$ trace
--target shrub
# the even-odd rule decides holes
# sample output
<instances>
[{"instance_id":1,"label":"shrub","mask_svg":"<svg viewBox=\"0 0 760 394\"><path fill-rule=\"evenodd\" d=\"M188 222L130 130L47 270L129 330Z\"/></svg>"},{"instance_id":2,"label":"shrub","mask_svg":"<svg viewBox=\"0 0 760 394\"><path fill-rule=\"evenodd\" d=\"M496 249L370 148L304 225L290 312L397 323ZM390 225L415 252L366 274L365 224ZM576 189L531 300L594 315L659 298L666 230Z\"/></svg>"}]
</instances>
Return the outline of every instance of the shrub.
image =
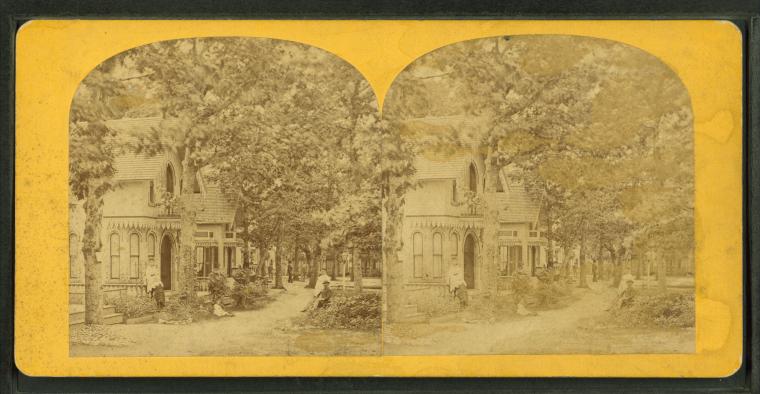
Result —
<instances>
[{"instance_id":1,"label":"shrub","mask_svg":"<svg viewBox=\"0 0 760 394\"><path fill-rule=\"evenodd\" d=\"M197 304L188 304L184 299L176 298L171 298L166 300L166 304L160 312L158 322L160 323L177 324L185 324L211 317L211 314L208 309L214 304L209 304L206 306L196 303Z\"/></svg>"},{"instance_id":2,"label":"shrub","mask_svg":"<svg viewBox=\"0 0 760 394\"><path fill-rule=\"evenodd\" d=\"M212 302L216 302L222 298L230 293L225 276L218 272L213 272L209 275L208 282L208 290L212 300Z\"/></svg>"},{"instance_id":3,"label":"shrub","mask_svg":"<svg viewBox=\"0 0 760 394\"><path fill-rule=\"evenodd\" d=\"M230 293L230 297L234 299L237 306L243 309L248 309L254 306L257 301L265 297L268 289L264 280L260 279L256 279L245 284L237 283Z\"/></svg>"},{"instance_id":4,"label":"shrub","mask_svg":"<svg viewBox=\"0 0 760 394\"><path fill-rule=\"evenodd\" d=\"M516 305L522 301L531 293L532 287L530 281L530 279L527 275L519 273L512 280L511 286L514 299Z\"/></svg>"},{"instance_id":5,"label":"shrub","mask_svg":"<svg viewBox=\"0 0 760 394\"><path fill-rule=\"evenodd\" d=\"M531 278L527 275L520 273L513 278L511 283L512 299L502 299L500 303L511 305L514 308L521 302L528 307L541 309L546 308L555 308L564 304L572 297L572 291L567 281L563 280L554 281L550 275L546 274L540 274L535 284L531 282Z\"/></svg>"},{"instance_id":6,"label":"shrub","mask_svg":"<svg viewBox=\"0 0 760 394\"><path fill-rule=\"evenodd\" d=\"M148 295L144 294L139 296L129 295L124 295L110 299L110 303L114 306L117 313L121 313L128 318L134 318L144 316L155 312L156 308L155 301Z\"/></svg>"},{"instance_id":7,"label":"shrub","mask_svg":"<svg viewBox=\"0 0 760 394\"><path fill-rule=\"evenodd\" d=\"M253 273L250 269L244 268L242 269L236 269L233 274L233 277L237 284L243 285L247 285L250 281L250 279L253 275Z\"/></svg>"},{"instance_id":8,"label":"shrub","mask_svg":"<svg viewBox=\"0 0 760 394\"><path fill-rule=\"evenodd\" d=\"M543 308L551 308L559 305L570 296L571 292L565 282L548 282L540 281L534 289L533 288L529 295L529 304L534 307Z\"/></svg>"},{"instance_id":9,"label":"shrub","mask_svg":"<svg viewBox=\"0 0 760 394\"><path fill-rule=\"evenodd\" d=\"M620 326L635 327L650 327L679 328L694 327L695 323L694 295L685 293L658 293L654 294L638 294L634 296L633 301L630 305L617 309L612 312L615 320Z\"/></svg>"},{"instance_id":10,"label":"shrub","mask_svg":"<svg viewBox=\"0 0 760 394\"><path fill-rule=\"evenodd\" d=\"M380 295L375 293L368 292L357 294L342 292L335 292L328 305L309 312L308 321L315 326L322 328L332 328L351 329L368 330L379 329L381 322L381 316Z\"/></svg>"},{"instance_id":11,"label":"shrub","mask_svg":"<svg viewBox=\"0 0 760 394\"><path fill-rule=\"evenodd\" d=\"M159 322L163 321L169 323L188 323L193 321L194 314L199 310L197 306L192 306L177 299L173 298L166 301L165 307L160 311Z\"/></svg>"}]
</instances>

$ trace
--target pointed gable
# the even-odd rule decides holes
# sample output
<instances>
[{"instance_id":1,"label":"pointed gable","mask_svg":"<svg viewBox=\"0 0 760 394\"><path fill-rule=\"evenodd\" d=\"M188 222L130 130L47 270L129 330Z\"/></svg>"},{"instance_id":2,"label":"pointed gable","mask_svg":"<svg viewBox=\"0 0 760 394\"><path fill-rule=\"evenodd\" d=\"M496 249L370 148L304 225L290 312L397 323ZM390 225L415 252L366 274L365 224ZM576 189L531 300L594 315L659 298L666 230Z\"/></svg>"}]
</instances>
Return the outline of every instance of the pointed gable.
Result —
<instances>
[{"instance_id":1,"label":"pointed gable","mask_svg":"<svg viewBox=\"0 0 760 394\"><path fill-rule=\"evenodd\" d=\"M129 151L115 157L114 164L116 171L114 178L118 181L135 180L142 180L153 179L160 176L162 170L164 165L168 159L168 155L164 153L154 155L140 154ZM135 140L135 136L140 135L147 135L154 130L159 130L164 127L173 120L166 120L159 117L151 117L149 118L126 118L106 121L106 125L117 132L117 138L126 144Z\"/></svg>"}]
</instances>

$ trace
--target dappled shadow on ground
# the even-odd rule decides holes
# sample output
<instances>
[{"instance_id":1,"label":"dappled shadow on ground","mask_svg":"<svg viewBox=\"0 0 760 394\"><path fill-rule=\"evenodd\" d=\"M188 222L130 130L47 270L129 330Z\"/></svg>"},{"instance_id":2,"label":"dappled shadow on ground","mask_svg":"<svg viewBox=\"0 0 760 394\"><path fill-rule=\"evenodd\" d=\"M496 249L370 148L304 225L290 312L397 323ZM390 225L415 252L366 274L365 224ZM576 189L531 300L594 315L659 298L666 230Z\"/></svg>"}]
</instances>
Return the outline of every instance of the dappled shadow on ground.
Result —
<instances>
[{"instance_id":1,"label":"dappled shadow on ground","mask_svg":"<svg viewBox=\"0 0 760 394\"><path fill-rule=\"evenodd\" d=\"M574 289L574 302L563 308L540 311L536 316L503 315L489 320L483 319L481 315L463 312L440 317L428 323L398 323L385 325L384 338L384 354L395 355L438 354L600 354L639 353L693 353L695 348L695 330L691 328L626 328L606 326L598 323L608 320L611 314L607 310L615 298L615 290L603 284L595 284L589 289Z\"/></svg>"},{"instance_id":2,"label":"dappled shadow on ground","mask_svg":"<svg viewBox=\"0 0 760 394\"><path fill-rule=\"evenodd\" d=\"M231 356L260 355L379 355L381 348L380 331L362 331L331 329L319 329L298 324L303 308L312 296L311 290L303 288L303 282L288 286L288 291L272 290L269 295L275 299L259 309L235 312L235 316L207 320L185 325L143 324L107 326L108 336L122 339L127 346L99 346L72 344L69 351L72 356Z\"/></svg>"}]
</instances>

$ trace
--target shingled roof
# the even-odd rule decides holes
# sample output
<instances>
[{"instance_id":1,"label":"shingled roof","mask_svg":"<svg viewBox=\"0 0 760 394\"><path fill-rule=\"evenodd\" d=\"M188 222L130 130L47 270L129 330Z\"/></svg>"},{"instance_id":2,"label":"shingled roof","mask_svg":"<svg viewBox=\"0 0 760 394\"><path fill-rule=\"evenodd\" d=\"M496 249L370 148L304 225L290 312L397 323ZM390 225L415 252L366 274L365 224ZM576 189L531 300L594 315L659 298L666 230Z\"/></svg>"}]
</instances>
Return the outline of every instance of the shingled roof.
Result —
<instances>
[{"instance_id":1,"label":"shingled roof","mask_svg":"<svg viewBox=\"0 0 760 394\"><path fill-rule=\"evenodd\" d=\"M167 155L163 153L155 155L137 154L133 152L128 152L115 157L114 164L116 171L114 178L118 181L153 179L160 174L167 159ZM173 120L168 120L157 117L149 118L126 118L106 121L106 125L117 132L117 139L125 144L135 140L135 136L140 135L147 135L155 129L159 129L173 122Z\"/></svg>"},{"instance_id":2,"label":"shingled roof","mask_svg":"<svg viewBox=\"0 0 760 394\"><path fill-rule=\"evenodd\" d=\"M228 199L217 185L216 185L203 176L209 172L208 167L201 170L201 181L203 185L203 193L193 194L194 204L199 207L196 218L196 223L230 223L234 221L236 209L235 204ZM115 179L119 181L132 180L143 180L154 179L160 175L168 158L168 154L164 153L153 155L137 154L133 152L128 152L116 157L114 162L116 171ZM118 132L118 137L126 143L134 139L136 135L147 134L154 130L172 126L175 121L163 119L158 117L150 118L110 120L105 123ZM175 174L181 178L181 173Z\"/></svg>"},{"instance_id":3,"label":"shingled roof","mask_svg":"<svg viewBox=\"0 0 760 394\"><path fill-rule=\"evenodd\" d=\"M415 176L418 180L433 179L449 179L463 176L465 170L470 161L470 157L466 155L455 155L448 157L443 157L429 158L419 154L415 159L413 165L415 169Z\"/></svg>"},{"instance_id":4,"label":"shingled roof","mask_svg":"<svg viewBox=\"0 0 760 394\"><path fill-rule=\"evenodd\" d=\"M230 201L224 194L218 186L205 182L204 194L193 194L195 206L200 207L197 213L196 220L197 223L230 223L234 222L235 214L236 211L234 202Z\"/></svg>"},{"instance_id":5,"label":"shingled roof","mask_svg":"<svg viewBox=\"0 0 760 394\"><path fill-rule=\"evenodd\" d=\"M523 186L517 186L513 185L503 193L496 193L496 199L501 209L500 217L500 221L514 223L537 222L540 209L540 202L533 200Z\"/></svg>"}]
</instances>

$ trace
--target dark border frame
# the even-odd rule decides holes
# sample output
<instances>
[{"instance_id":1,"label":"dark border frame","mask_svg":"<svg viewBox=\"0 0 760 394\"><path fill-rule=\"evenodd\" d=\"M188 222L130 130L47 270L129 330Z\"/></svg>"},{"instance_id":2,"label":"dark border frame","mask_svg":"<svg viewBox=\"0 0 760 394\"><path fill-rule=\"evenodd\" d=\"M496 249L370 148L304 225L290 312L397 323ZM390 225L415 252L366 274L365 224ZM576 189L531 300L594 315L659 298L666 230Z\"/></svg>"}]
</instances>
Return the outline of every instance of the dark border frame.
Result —
<instances>
[{"instance_id":1,"label":"dark border frame","mask_svg":"<svg viewBox=\"0 0 760 394\"><path fill-rule=\"evenodd\" d=\"M0 7L0 158L0 392L227 392L315 391L328 392L371 391L426 391L449 392L498 391L641 392L649 389L658 392L701 392L705 391L760 392L760 319L757 312L760 301L760 267L754 257L760 253L760 214L751 210L760 204L760 41L760 2L753 0L607 0L529 1L509 0L462 1L454 0L353 1L329 0L292 0L288 2L267 0L187 0L182 2L166 0L27 0L6 0ZM14 262L14 156L15 152L14 103L15 33L25 21L39 18L66 19L730 19L740 28L744 39L744 185L743 191L745 323L743 365L733 376L720 379L624 379L556 378L550 379L382 378L220 378L179 379L157 378L33 378L21 374L15 366L13 350Z\"/></svg>"}]
</instances>

